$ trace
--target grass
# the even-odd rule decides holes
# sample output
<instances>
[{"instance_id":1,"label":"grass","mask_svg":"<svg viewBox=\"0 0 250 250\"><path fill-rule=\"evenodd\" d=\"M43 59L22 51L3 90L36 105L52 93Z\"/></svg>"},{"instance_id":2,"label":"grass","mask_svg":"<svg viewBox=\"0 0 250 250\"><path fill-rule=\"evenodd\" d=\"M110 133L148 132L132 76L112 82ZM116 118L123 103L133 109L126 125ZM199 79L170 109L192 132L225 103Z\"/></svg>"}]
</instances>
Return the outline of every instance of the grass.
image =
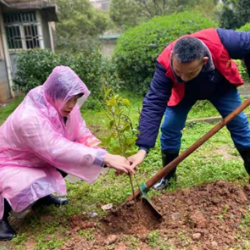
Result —
<instances>
[{"instance_id":1,"label":"grass","mask_svg":"<svg viewBox=\"0 0 250 250\"><path fill-rule=\"evenodd\" d=\"M22 101L23 99L23 97L21 96L16 98L13 101L9 102L6 103L4 107L0 107L0 126L8 117Z\"/></svg>"},{"instance_id":2,"label":"grass","mask_svg":"<svg viewBox=\"0 0 250 250\"><path fill-rule=\"evenodd\" d=\"M159 236L160 238L159 232L155 231L151 231L147 237L147 241L148 241L150 246L152 247L156 247L158 244Z\"/></svg>"},{"instance_id":3,"label":"grass","mask_svg":"<svg viewBox=\"0 0 250 250\"><path fill-rule=\"evenodd\" d=\"M136 237L132 236L125 235L127 236L122 236L121 239L122 242L127 242L131 243L129 245L129 249L138 249L138 239Z\"/></svg>"},{"instance_id":4,"label":"grass","mask_svg":"<svg viewBox=\"0 0 250 250\"><path fill-rule=\"evenodd\" d=\"M103 126L106 125L107 121L106 115L104 113L100 103L94 97L90 96L85 105L81 108L85 121L89 124L94 126L99 125ZM202 118L207 117L215 116L219 116L218 112L209 101L198 101L195 105L191 110L188 115L188 119ZM122 96L129 99L131 103L131 111L130 116L133 121L138 121L139 114L142 108L143 97L138 96L128 92L123 92ZM23 100L23 96L19 96L10 102L6 103L6 106L0 108L0 126L7 118ZM250 112L250 106L244 111L246 112ZM246 100L246 98L241 97L242 101Z\"/></svg>"},{"instance_id":5,"label":"grass","mask_svg":"<svg viewBox=\"0 0 250 250\"><path fill-rule=\"evenodd\" d=\"M73 215L85 212L97 212L100 218L106 213L100 207L106 203L118 204L123 203L131 192L128 176L123 175L117 177L111 169L106 175L103 175L92 185L82 182L74 184L67 183L69 204L60 208L51 207L42 209L33 214L29 214L22 220L21 225L14 221L12 226L17 227L18 237L11 242L1 243L0 249L25 249L26 243L31 239L35 242L34 249L58 249L67 238L64 233L69 229L69 218ZM239 183L246 183L248 178L240 158L232 143L229 132L224 128L180 164L177 169L178 181L170 190L186 188L201 184L205 182L210 182L221 179ZM150 178L161 168L160 145L158 137L155 149L151 150L144 162L139 168L136 178L138 183L144 182ZM101 138L105 136L107 120L104 113L99 108L99 111L82 108L82 114L88 126L96 131L96 136ZM213 127L213 125L205 123L193 123L186 126L183 132L182 145L181 152L186 149ZM134 124L138 124L138 111L141 107L142 98L132 96L128 96L126 92L123 96L129 98L132 104L131 115ZM157 231L152 231L147 238L148 243L153 247L158 244L162 244L162 249L175 249L163 242L161 243L161 236ZM23 98L18 98L8 105L0 109L0 123L2 123L21 101ZM79 231L80 236L87 240L92 240L94 231L90 230ZM136 239L130 237L128 239L132 247L137 245ZM249 218L247 216L244 226L250 229ZM152 190L149 195L159 195L160 193ZM183 235L179 235L183 240L187 240ZM46 216L50 216L52 220L46 219ZM222 148L225 152L225 154L220 153ZM197 111L196 117L202 113ZM192 119L195 114L191 114ZM250 244L246 241L245 245Z\"/></svg>"}]
</instances>

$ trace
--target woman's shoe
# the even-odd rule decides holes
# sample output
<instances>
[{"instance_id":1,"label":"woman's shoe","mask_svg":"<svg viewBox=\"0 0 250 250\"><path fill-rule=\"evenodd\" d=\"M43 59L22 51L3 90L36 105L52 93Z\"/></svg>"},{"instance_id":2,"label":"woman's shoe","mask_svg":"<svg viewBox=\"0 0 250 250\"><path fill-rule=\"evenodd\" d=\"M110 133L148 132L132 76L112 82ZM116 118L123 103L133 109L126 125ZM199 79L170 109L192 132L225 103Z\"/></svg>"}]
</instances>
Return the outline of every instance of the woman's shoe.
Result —
<instances>
[{"instance_id":1,"label":"woman's shoe","mask_svg":"<svg viewBox=\"0 0 250 250\"><path fill-rule=\"evenodd\" d=\"M7 241L12 239L16 236L16 232L11 226L8 221L8 219L4 219L0 220L0 241Z\"/></svg>"},{"instance_id":2,"label":"woman's shoe","mask_svg":"<svg viewBox=\"0 0 250 250\"><path fill-rule=\"evenodd\" d=\"M33 208L38 208L38 207L54 205L57 207L65 205L68 203L68 199L67 198L63 198L57 197L53 195L50 195L46 196L38 200L32 207Z\"/></svg>"}]
</instances>

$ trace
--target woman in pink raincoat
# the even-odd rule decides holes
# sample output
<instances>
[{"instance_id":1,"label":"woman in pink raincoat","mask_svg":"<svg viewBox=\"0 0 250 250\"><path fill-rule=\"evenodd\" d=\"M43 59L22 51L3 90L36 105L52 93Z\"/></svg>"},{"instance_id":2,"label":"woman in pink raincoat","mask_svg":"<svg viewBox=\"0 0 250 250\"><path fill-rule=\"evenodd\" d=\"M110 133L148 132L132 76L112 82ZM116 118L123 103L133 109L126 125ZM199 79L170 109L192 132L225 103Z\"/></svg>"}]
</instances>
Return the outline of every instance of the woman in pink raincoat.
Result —
<instances>
[{"instance_id":1,"label":"woman in pink raincoat","mask_svg":"<svg viewBox=\"0 0 250 250\"><path fill-rule=\"evenodd\" d=\"M33 89L29 92L23 101L0 128L0 240L11 240L16 234L15 230L11 227L8 221L8 217L11 209L16 212L20 212L38 200L38 203L42 205L49 205L53 204L59 206L67 203L67 199L53 196L52 192L61 195L66 195L66 187L64 177L69 174L90 183L94 182L102 171L104 166L110 167L126 173L134 173L129 163L124 157L107 153L105 149L96 147L101 142L91 134L81 116L80 107L87 98L90 92L75 72L68 67L60 66L55 68L44 84Z\"/></svg>"}]
</instances>

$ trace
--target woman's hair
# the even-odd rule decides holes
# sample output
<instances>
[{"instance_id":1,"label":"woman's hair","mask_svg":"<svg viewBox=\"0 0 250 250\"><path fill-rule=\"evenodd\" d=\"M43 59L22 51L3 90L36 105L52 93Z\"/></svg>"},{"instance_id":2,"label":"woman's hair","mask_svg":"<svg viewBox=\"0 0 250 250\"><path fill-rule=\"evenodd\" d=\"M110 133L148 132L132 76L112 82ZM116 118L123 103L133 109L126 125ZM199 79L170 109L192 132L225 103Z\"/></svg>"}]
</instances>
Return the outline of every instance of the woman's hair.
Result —
<instances>
[{"instance_id":1,"label":"woman's hair","mask_svg":"<svg viewBox=\"0 0 250 250\"><path fill-rule=\"evenodd\" d=\"M77 98L81 98L84 94L85 93L79 93L81 94L77 94Z\"/></svg>"}]
</instances>

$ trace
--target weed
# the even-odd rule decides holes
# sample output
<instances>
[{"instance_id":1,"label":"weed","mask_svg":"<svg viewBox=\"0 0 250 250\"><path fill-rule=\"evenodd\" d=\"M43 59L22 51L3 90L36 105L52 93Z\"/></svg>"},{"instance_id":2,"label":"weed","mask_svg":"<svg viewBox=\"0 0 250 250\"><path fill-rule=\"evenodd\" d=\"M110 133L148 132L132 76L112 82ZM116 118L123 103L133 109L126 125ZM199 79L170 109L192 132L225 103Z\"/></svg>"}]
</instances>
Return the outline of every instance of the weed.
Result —
<instances>
[{"instance_id":1,"label":"weed","mask_svg":"<svg viewBox=\"0 0 250 250\"><path fill-rule=\"evenodd\" d=\"M51 237L45 236L41 236L37 243L35 248L33 249L36 250L41 250L54 249L58 249L62 246L65 241L65 239L57 239L55 235L51 235Z\"/></svg>"},{"instance_id":2,"label":"weed","mask_svg":"<svg viewBox=\"0 0 250 250\"><path fill-rule=\"evenodd\" d=\"M224 209L218 216L220 220L223 220L225 215L226 215L228 210L229 206L230 205L226 204Z\"/></svg>"},{"instance_id":3,"label":"weed","mask_svg":"<svg viewBox=\"0 0 250 250\"><path fill-rule=\"evenodd\" d=\"M122 243L123 242L129 243L129 248L132 249L136 248L138 245L138 241L136 237L132 236L131 236L125 235L127 236L123 236L121 239Z\"/></svg>"},{"instance_id":4,"label":"weed","mask_svg":"<svg viewBox=\"0 0 250 250\"><path fill-rule=\"evenodd\" d=\"M179 239L180 238L183 243L183 244L188 245L190 244L191 240L191 239L187 237L184 231L180 231L178 234Z\"/></svg>"},{"instance_id":5,"label":"weed","mask_svg":"<svg viewBox=\"0 0 250 250\"><path fill-rule=\"evenodd\" d=\"M241 228L242 226L245 230L247 235L249 235L250 231L250 213L246 213L248 214L244 214L244 219L241 223Z\"/></svg>"},{"instance_id":6,"label":"weed","mask_svg":"<svg viewBox=\"0 0 250 250\"><path fill-rule=\"evenodd\" d=\"M94 240L94 229L92 228L88 229L81 230L78 232L80 236L84 238L85 240L90 241Z\"/></svg>"},{"instance_id":7,"label":"weed","mask_svg":"<svg viewBox=\"0 0 250 250\"><path fill-rule=\"evenodd\" d=\"M27 234L25 233L18 235L11 241L16 245L17 250L22 249L23 246L27 240Z\"/></svg>"},{"instance_id":8,"label":"weed","mask_svg":"<svg viewBox=\"0 0 250 250\"><path fill-rule=\"evenodd\" d=\"M158 244L159 236L160 236L158 232L156 231L151 231L147 237L147 240L151 247L156 247Z\"/></svg>"},{"instance_id":9,"label":"weed","mask_svg":"<svg viewBox=\"0 0 250 250\"><path fill-rule=\"evenodd\" d=\"M173 250L174 248L175 247L171 244L166 242L160 242L159 247L160 250Z\"/></svg>"}]
</instances>

